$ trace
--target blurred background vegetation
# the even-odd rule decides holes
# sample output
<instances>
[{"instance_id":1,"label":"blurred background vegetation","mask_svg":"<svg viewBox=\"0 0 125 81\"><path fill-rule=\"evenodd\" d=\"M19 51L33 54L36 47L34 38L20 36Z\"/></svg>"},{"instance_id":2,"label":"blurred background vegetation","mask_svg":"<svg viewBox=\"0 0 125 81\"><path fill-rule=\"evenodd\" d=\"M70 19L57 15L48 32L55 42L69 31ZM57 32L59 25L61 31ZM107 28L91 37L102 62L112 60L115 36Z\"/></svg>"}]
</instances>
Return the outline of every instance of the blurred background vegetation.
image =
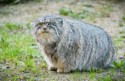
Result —
<instances>
[{"instance_id":1,"label":"blurred background vegetation","mask_svg":"<svg viewBox=\"0 0 125 81\"><path fill-rule=\"evenodd\" d=\"M125 81L125 0L0 0L0 81L84 81L82 80L91 81ZM47 66L42 56L41 55L37 45L36 44L34 39L31 34L30 27L30 23L33 19L48 14L55 14L63 16L65 18L69 18L78 20L86 22L100 27L107 31L112 38L114 44L115 44L117 52L117 57L115 61L112 65L112 68L107 69L103 69L95 71L91 70L90 72L80 72L76 71L72 73L66 74L58 74L54 72L51 72L47 71Z\"/></svg>"},{"instance_id":2,"label":"blurred background vegetation","mask_svg":"<svg viewBox=\"0 0 125 81\"><path fill-rule=\"evenodd\" d=\"M29 1L61 1L61 0L0 0L0 3L2 3L2 4L10 4L10 3L15 3L16 5L17 3L24 3ZM110 1L114 1L114 2L120 2L125 0L110 0ZM76 0L76 1L83 1L83 0ZM65 1L65 0L64 0ZM75 1L75 0L74 0ZM107 0L108 1L108 0Z\"/></svg>"},{"instance_id":3,"label":"blurred background vegetation","mask_svg":"<svg viewBox=\"0 0 125 81\"><path fill-rule=\"evenodd\" d=\"M19 3L23 3L29 1L34 1L32 0L0 0L0 3L5 4L15 3L15 4Z\"/></svg>"}]
</instances>

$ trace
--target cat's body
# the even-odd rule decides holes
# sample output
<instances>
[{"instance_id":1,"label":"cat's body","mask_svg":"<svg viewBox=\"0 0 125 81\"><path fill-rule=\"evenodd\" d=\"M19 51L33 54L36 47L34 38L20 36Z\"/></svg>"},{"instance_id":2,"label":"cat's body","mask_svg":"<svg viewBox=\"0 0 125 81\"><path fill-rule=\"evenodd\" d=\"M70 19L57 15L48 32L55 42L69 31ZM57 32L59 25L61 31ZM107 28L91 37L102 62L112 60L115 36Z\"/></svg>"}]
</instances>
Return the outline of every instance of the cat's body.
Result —
<instances>
[{"instance_id":1,"label":"cat's body","mask_svg":"<svg viewBox=\"0 0 125 81\"><path fill-rule=\"evenodd\" d=\"M34 34L39 45L41 50L42 50L44 58L48 65L48 69L51 70L57 70L57 72L69 72L73 70L88 70L92 69L105 68L109 67L113 60L114 56L114 50L111 39L107 33L102 29L97 27L83 22L72 20L62 18L62 17L50 15L51 16L45 16L37 19L33 22L31 24L32 28L33 26L33 31L35 31L35 33ZM41 30L39 30L38 26L36 26L40 23L42 23L41 26L42 26ZM44 32L40 33L40 31L45 31L47 32ZM44 30L44 27L46 27L46 30ZM37 27L36 29L34 28Z\"/></svg>"}]
</instances>

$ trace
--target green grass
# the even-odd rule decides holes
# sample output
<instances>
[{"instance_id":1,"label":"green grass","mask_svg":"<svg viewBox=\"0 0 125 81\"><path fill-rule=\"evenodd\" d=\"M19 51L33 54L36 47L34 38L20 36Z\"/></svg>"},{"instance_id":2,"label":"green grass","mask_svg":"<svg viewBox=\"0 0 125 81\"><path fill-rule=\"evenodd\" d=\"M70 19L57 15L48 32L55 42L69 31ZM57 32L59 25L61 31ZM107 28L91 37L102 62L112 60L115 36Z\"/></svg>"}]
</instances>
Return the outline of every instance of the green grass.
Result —
<instances>
[{"instance_id":1,"label":"green grass","mask_svg":"<svg viewBox=\"0 0 125 81\"><path fill-rule=\"evenodd\" d=\"M6 72L5 70L5 72L9 74L9 71L13 70L11 69L16 69L16 73L21 72L25 72L27 69L27 71L35 74L36 73L41 69L41 67L45 68L46 66L46 65L42 59L41 57L41 59L42 65L40 62L39 66L36 66L37 57L41 55L40 54L38 50L38 49L33 48L37 46L34 46L35 44L34 40L29 33L25 33L26 28L25 30L21 25L14 23L7 23L2 27L0 29L0 55L1 53L0 58L0 63L2 63L7 67L12 68ZM16 77L15 75L12 80L15 81Z\"/></svg>"},{"instance_id":2,"label":"green grass","mask_svg":"<svg viewBox=\"0 0 125 81\"><path fill-rule=\"evenodd\" d=\"M121 20L119 22L119 27L125 27L125 15L123 16L122 16Z\"/></svg>"},{"instance_id":3,"label":"green grass","mask_svg":"<svg viewBox=\"0 0 125 81\"><path fill-rule=\"evenodd\" d=\"M4 27L9 30L18 30L22 28L21 25L10 22L9 22L5 24Z\"/></svg>"},{"instance_id":4,"label":"green grass","mask_svg":"<svg viewBox=\"0 0 125 81\"><path fill-rule=\"evenodd\" d=\"M114 36L113 42L118 49L120 49L124 47L125 46L124 43L125 36L124 38L125 33L124 30L120 30L122 31L119 31L119 35L115 37Z\"/></svg>"},{"instance_id":5,"label":"green grass","mask_svg":"<svg viewBox=\"0 0 125 81\"><path fill-rule=\"evenodd\" d=\"M124 71L125 71L125 61L124 60L120 60L118 61L114 61L113 66L115 69L120 69Z\"/></svg>"},{"instance_id":6,"label":"green grass","mask_svg":"<svg viewBox=\"0 0 125 81\"><path fill-rule=\"evenodd\" d=\"M98 81L112 81L111 77L108 75L106 76L105 76L98 78Z\"/></svg>"},{"instance_id":7,"label":"green grass","mask_svg":"<svg viewBox=\"0 0 125 81\"><path fill-rule=\"evenodd\" d=\"M76 9L75 11L72 9L67 7L63 7L58 10L60 11L58 11L60 15L67 16L77 19L86 19L90 21L95 21L96 18L105 18L110 16L110 14L113 10L111 6L111 5L108 4L103 6L102 5L98 5L98 8L97 6L93 7L94 11L88 10L88 8L84 5L80 8L81 9L77 11Z\"/></svg>"},{"instance_id":8,"label":"green grass","mask_svg":"<svg viewBox=\"0 0 125 81\"><path fill-rule=\"evenodd\" d=\"M125 16L124 17L123 15L122 20L125 21Z\"/></svg>"},{"instance_id":9,"label":"green grass","mask_svg":"<svg viewBox=\"0 0 125 81\"><path fill-rule=\"evenodd\" d=\"M79 12L72 11L71 9L64 7L59 9L59 13L60 15L69 16L76 19L81 19L85 18L88 14L88 11L87 10L83 10Z\"/></svg>"},{"instance_id":10,"label":"green grass","mask_svg":"<svg viewBox=\"0 0 125 81\"><path fill-rule=\"evenodd\" d=\"M116 38L114 40L115 46L118 48L116 49L120 49L124 47L124 41L123 43L124 38L120 37Z\"/></svg>"}]
</instances>

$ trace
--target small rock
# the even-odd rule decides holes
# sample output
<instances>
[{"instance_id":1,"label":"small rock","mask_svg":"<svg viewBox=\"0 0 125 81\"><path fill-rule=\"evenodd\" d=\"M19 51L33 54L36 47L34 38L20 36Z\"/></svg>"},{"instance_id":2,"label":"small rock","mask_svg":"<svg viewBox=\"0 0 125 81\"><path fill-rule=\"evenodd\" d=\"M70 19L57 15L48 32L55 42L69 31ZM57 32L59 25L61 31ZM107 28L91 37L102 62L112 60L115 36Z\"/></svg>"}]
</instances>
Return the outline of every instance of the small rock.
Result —
<instances>
[{"instance_id":1,"label":"small rock","mask_svg":"<svg viewBox=\"0 0 125 81\"><path fill-rule=\"evenodd\" d=\"M25 63L21 61L18 61L17 65L23 67L21 66L25 66Z\"/></svg>"},{"instance_id":2,"label":"small rock","mask_svg":"<svg viewBox=\"0 0 125 81\"><path fill-rule=\"evenodd\" d=\"M125 39L123 42L125 43Z\"/></svg>"},{"instance_id":3,"label":"small rock","mask_svg":"<svg viewBox=\"0 0 125 81\"><path fill-rule=\"evenodd\" d=\"M26 70L22 72L26 73L30 73L29 72L28 70Z\"/></svg>"},{"instance_id":4,"label":"small rock","mask_svg":"<svg viewBox=\"0 0 125 81\"><path fill-rule=\"evenodd\" d=\"M0 69L7 69L5 68L7 67L2 64L0 64Z\"/></svg>"},{"instance_id":5,"label":"small rock","mask_svg":"<svg viewBox=\"0 0 125 81\"><path fill-rule=\"evenodd\" d=\"M125 57L124 56L120 56L119 59L125 59Z\"/></svg>"}]
</instances>

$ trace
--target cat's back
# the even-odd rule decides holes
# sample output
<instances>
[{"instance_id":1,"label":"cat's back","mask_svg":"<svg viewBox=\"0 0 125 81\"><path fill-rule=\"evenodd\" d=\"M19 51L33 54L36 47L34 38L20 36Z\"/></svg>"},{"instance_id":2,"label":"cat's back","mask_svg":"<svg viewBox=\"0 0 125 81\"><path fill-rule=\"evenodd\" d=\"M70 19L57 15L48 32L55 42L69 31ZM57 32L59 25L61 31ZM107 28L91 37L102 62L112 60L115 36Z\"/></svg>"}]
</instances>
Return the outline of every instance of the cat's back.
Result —
<instances>
[{"instance_id":1,"label":"cat's back","mask_svg":"<svg viewBox=\"0 0 125 81\"><path fill-rule=\"evenodd\" d=\"M64 19L64 20L69 26L70 27L74 29L78 32L87 33L87 32L91 34L103 34L107 35L107 33L101 28L96 26L82 21L69 19Z\"/></svg>"}]
</instances>

